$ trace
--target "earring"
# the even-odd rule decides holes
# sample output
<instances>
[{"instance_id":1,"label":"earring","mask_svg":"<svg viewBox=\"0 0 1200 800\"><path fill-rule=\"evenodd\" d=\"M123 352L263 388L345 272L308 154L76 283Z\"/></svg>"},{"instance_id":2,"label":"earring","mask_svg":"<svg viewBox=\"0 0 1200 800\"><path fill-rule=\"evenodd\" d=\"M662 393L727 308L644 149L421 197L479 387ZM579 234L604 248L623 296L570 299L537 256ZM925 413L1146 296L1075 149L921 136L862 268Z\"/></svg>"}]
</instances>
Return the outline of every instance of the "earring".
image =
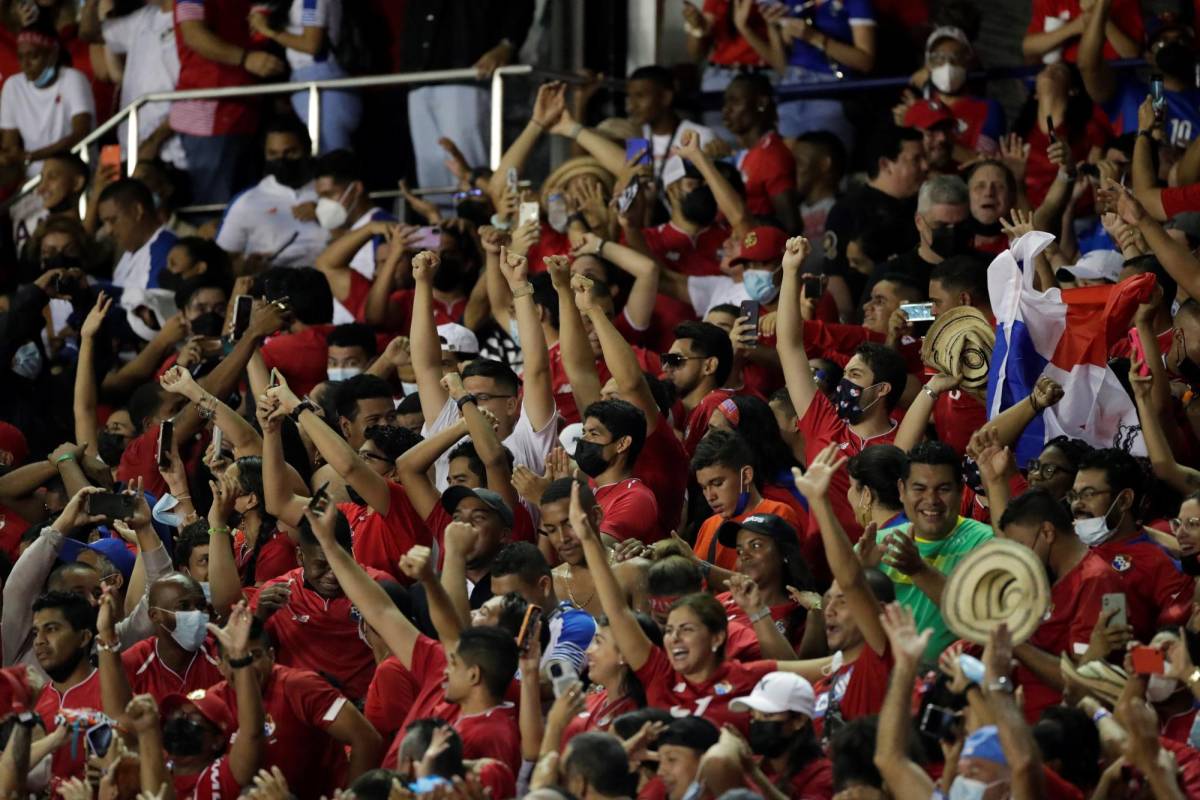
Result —
<instances>
[{"instance_id":1,"label":"earring","mask_svg":"<svg viewBox=\"0 0 1200 800\"><path fill-rule=\"evenodd\" d=\"M712 651L714 654L718 652L719 646L717 645L713 645L712 647Z\"/></svg>"}]
</instances>

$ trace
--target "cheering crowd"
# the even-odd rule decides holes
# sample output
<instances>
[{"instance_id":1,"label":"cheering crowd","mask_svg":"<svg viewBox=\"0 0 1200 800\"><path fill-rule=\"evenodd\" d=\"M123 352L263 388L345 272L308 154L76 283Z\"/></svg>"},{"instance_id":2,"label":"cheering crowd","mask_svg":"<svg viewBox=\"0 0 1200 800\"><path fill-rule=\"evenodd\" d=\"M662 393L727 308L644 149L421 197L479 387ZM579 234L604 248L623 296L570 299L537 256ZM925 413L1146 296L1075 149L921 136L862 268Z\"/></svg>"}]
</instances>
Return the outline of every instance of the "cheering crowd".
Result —
<instances>
[{"instance_id":1,"label":"cheering crowd","mask_svg":"<svg viewBox=\"0 0 1200 800\"><path fill-rule=\"evenodd\" d=\"M122 105L153 91L344 77L371 68L358 0L71 2L36 0L0 8L0 180L12 196L0 270L0 798L208 799L665 800L978 800L1200 798L1200 278L1200 69L1191 7L1117 0L1035 0L1021 51L1031 68L1024 103L1011 119L978 77L977 26L954 1L925 8L910 84L880 104L795 90L898 68L876 30L903 11L885 0L705 0L676 18L704 93L722 98L719 112L687 108L676 70L653 64L629 72L618 115L601 115L593 83L535 85L526 124L487 168L487 82L433 84L408 93L414 187L455 186L454 194L406 194L402 220L373 204L376 172L358 145L373 97L341 89L323 94L321 124L309 128L307 91L273 102L191 99L145 106L135 143L126 133L88 162L73 152L117 85ZM407 2L396 70L474 67L481 78L538 50L546 3ZM224 207L217 220L184 213L187 198ZM566 157L538 167L549 143Z\"/></svg>"}]
</instances>

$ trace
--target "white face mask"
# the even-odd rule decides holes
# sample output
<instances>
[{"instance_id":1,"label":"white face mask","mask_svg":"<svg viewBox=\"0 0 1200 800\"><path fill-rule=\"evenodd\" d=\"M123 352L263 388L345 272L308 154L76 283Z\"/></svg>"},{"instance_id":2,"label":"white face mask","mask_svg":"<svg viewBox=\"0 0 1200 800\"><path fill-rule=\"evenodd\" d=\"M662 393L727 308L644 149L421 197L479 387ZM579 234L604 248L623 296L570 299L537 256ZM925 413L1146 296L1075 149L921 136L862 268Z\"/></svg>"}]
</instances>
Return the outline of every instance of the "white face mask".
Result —
<instances>
[{"instance_id":1,"label":"white face mask","mask_svg":"<svg viewBox=\"0 0 1200 800\"><path fill-rule=\"evenodd\" d=\"M317 200L315 212L318 223L323 229L330 230L342 227L346 223L348 216L348 211L339 200L334 200L330 198L322 197Z\"/></svg>"},{"instance_id":2,"label":"white face mask","mask_svg":"<svg viewBox=\"0 0 1200 800\"><path fill-rule=\"evenodd\" d=\"M967 72L965 68L954 64L944 64L931 68L930 75L931 81L938 91L948 94L955 94L965 84Z\"/></svg>"},{"instance_id":3,"label":"white face mask","mask_svg":"<svg viewBox=\"0 0 1200 800\"><path fill-rule=\"evenodd\" d=\"M1176 679L1167 678L1161 675L1150 675L1147 683L1146 698L1150 703L1161 703L1167 700L1178 689L1179 683Z\"/></svg>"},{"instance_id":4,"label":"white face mask","mask_svg":"<svg viewBox=\"0 0 1200 800\"><path fill-rule=\"evenodd\" d=\"M947 800L982 800L988 789L1001 782L987 783L974 779L959 776L954 778Z\"/></svg>"},{"instance_id":5,"label":"white face mask","mask_svg":"<svg viewBox=\"0 0 1200 800\"><path fill-rule=\"evenodd\" d=\"M343 381L353 377L362 373L363 369L359 367L347 367L327 367L327 378L331 381Z\"/></svg>"},{"instance_id":6,"label":"white face mask","mask_svg":"<svg viewBox=\"0 0 1200 800\"><path fill-rule=\"evenodd\" d=\"M1080 541L1089 547L1097 546L1112 536L1113 530L1108 523L1108 517L1116 503L1115 498L1107 512L1102 516L1075 520L1074 525L1075 532Z\"/></svg>"}]
</instances>

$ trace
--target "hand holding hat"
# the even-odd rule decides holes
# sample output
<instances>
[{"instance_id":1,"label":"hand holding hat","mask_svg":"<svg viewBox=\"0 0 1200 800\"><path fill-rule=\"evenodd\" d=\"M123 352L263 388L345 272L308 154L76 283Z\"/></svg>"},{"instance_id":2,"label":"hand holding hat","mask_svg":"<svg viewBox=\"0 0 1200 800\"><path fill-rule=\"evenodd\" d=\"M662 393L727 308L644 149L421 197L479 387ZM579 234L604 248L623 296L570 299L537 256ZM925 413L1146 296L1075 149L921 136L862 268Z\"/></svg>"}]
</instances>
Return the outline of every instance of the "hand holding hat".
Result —
<instances>
[{"instance_id":1,"label":"hand holding hat","mask_svg":"<svg viewBox=\"0 0 1200 800\"><path fill-rule=\"evenodd\" d=\"M1030 639L1050 604L1050 588L1044 565L1029 548L1009 540L994 539L976 548L961 561L950 575L943 594L942 613L947 626L960 637L979 644L989 644L993 630L1005 624L1015 645Z\"/></svg>"}]
</instances>

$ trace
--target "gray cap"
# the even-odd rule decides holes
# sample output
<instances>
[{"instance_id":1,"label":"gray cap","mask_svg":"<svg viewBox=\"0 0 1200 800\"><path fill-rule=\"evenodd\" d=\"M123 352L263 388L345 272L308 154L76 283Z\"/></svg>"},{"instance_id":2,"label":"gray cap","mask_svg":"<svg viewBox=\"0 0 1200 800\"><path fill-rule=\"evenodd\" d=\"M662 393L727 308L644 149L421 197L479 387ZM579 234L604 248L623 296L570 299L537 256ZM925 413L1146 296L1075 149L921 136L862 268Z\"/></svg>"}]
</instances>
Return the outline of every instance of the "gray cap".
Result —
<instances>
[{"instance_id":1,"label":"gray cap","mask_svg":"<svg viewBox=\"0 0 1200 800\"><path fill-rule=\"evenodd\" d=\"M511 528L515 522L513 512L499 494L489 489L483 488L474 489L460 485L447 488L442 494L441 501L443 507L451 516L465 497L475 497L482 501L499 515L506 525Z\"/></svg>"}]
</instances>

